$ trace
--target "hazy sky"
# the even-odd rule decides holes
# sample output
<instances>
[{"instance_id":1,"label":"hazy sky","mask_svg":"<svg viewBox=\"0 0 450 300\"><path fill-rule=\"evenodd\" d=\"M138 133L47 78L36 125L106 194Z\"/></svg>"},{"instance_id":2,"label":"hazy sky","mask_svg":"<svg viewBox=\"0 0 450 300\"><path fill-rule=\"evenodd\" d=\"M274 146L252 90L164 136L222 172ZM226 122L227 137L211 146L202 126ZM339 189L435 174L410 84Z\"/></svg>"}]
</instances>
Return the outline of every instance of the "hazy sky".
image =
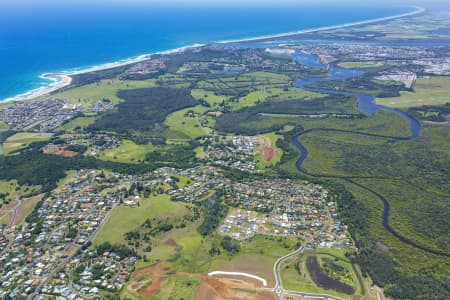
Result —
<instances>
[{"instance_id":1,"label":"hazy sky","mask_svg":"<svg viewBox=\"0 0 450 300\"><path fill-rule=\"evenodd\" d=\"M25 7L29 6L50 5L69 5L92 4L108 5L117 4L125 5L148 4L156 4L160 3L167 4L188 5L201 4L203 3L209 5L219 4L224 5L251 5L272 4L280 4L278 5L293 3L298 5L300 3L324 4L329 3L336 3L337 0L0 0L0 6L21 6ZM375 2L372 0L341 0L340 2L346 3L365 4L363 3L370 4L386 2L407 5L420 5L425 7L435 9L444 8L450 8L450 0L378 0Z\"/></svg>"}]
</instances>

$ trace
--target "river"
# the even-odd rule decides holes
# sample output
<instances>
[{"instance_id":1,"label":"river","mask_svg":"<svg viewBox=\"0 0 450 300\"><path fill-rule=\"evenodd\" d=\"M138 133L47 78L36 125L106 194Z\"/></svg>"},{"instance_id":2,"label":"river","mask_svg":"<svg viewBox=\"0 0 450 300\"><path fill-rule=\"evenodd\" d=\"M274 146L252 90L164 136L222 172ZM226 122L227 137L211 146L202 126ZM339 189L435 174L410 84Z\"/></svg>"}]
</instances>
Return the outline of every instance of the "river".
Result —
<instances>
[{"instance_id":1,"label":"river","mask_svg":"<svg viewBox=\"0 0 450 300\"><path fill-rule=\"evenodd\" d=\"M316 82L336 80L342 80L362 75L364 72L360 70L348 69L341 68L334 65L326 66L321 63L317 57L300 51L293 54L293 59L300 63L310 67L328 68L329 73L328 77L304 79L298 79L294 81L294 86L313 92L340 95L355 96L358 101L357 107L360 112L368 115L372 115L379 110L385 110L393 112L404 119L409 123L410 133L410 138L398 137L390 137L393 143L402 141L415 139L420 136L421 126L417 120L408 114L401 110L394 108L378 105L375 101L374 97L364 94L356 92L339 90L333 90L307 87L308 85ZM438 255L447 255L437 251L432 250L417 244L405 237L400 235L390 226L389 221L390 206L388 201L383 196L363 185L353 181L354 179L342 177L347 182L367 191L380 200L383 204L383 213L381 222L384 228L399 240L409 245L427 252ZM344 130L326 129L319 129L310 129L305 131L298 137L292 138L291 143L301 152L301 156L295 163L296 169L300 172L313 176L313 174L309 174L302 169L302 165L308 155L308 151L301 143L301 136L315 130L327 130L345 132L349 132ZM351 133L371 137L385 137L385 136L367 133L355 132Z\"/></svg>"},{"instance_id":2,"label":"river","mask_svg":"<svg viewBox=\"0 0 450 300\"><path fill-rule=\"evenodd\" d=\"M354 77L361 76L364 72L360 70L341 68L335 65L326 66L319 61L318 57L298 50L292 57L297 62L310 67L328 68L329 76L325 77L304 79L298 79L294 81L294 86L310 91L314 92L339 95L355 96L358 100L357 108L363 113L368 115L372 115L377 111L381 109L393 112L405 119L409 123L411 140L417 138L420 134L420 123L411 116L401 110L376 104L374 97L364 94L350 91L334 90L307 87L310 84L324 81L339 80L343 80ZM293 138L291 141L294 146L301 152L301 157L296 163L296 168L300 171L302 171L302 165L308 154L307 150L303 147L298 138ZM397 141L406 140L403 138L393 139ZM360 134L369 136L373 136L375 135L361 133Z\"/></svg>"}]
</instances>

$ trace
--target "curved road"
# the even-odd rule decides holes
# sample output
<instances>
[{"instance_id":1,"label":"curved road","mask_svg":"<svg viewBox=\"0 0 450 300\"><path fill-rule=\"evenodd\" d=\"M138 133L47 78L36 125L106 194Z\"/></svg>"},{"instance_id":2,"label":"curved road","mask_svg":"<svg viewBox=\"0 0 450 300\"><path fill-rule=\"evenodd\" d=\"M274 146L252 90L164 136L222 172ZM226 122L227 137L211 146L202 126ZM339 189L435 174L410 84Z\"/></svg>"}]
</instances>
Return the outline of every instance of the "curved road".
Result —
<instances>
[{"instance_id":1,"label":"curved road","mask_svg":"<svg viewBox=\"0 0 450 300\"><path fill-rule=\"evenodd\" d=\"M13 208L11 218L9 222L6 226L4 226L2 234L8 240L8 244L3 250L0 254L2 255L7 252L6 251L10 249L14 241L14 239L12 235L7 233L7 230L11 228L14 224L16 222L17 216L17 212L20 207L26 199L16 199L17 203Z\"/></svg>"}]
</instances>

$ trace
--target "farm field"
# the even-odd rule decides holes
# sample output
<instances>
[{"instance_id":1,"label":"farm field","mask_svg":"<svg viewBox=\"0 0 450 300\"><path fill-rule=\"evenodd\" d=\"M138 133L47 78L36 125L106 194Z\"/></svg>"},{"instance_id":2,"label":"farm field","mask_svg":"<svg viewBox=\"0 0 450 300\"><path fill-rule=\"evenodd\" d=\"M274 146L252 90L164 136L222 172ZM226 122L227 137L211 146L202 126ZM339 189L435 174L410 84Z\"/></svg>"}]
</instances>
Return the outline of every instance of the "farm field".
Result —
<instances>
[{"instance_id":1,"label":"farm field","mask_svg":"<svg viewBox=\"0 0 450 300\"><path fill-rule=\"evenodd\" d=\"M423 78L418 78L413 92L405 91L401 91L399 97L385 98L377 98L376 101L379 104L388 106L404 108L414 106L432 105L443 104L450 102L450 77L446 76L435 76L437 77Z\"/></svg>"}]
</instances>

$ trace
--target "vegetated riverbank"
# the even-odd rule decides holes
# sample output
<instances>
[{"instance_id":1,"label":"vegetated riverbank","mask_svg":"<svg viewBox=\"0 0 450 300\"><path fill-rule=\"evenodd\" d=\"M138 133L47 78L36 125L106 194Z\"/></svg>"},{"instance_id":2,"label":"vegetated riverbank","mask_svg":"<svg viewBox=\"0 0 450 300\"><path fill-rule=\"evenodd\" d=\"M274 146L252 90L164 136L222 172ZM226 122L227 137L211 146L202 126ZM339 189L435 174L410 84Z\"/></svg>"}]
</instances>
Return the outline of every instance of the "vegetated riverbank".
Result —
<instances>
[{"instance_id":1,"label":"vegetated riverbank","mask_svg":"<svg viewBox=\"0 0 450 300\"><path fill-rule=\"evenodd\" d=\"M376 104L374 97L358 93L346 91L339 91L308 87L310 84L322 81L341 80L361 75L362 71L345 69L335 66L330 66L330 76L326 78L314 78L305 80L299 79L295 81L295 86L313 92L341 95L354 96L358 98L358 109L365 114L371 115L378 110L382 109L394 112L407 120L410 126L411 138L396 137L392 137L373 134L321 128L304 131L301 135L317 130L323 131L327 130L341 132L346 132L371 137L389 138L396 142L408 140L417 138L420 134L420 123L414 118L408 114L398 109L386 107ZM386 230L387 230L402 241L412 246L434 254L442 254L417 245L406 238L401 236L392 229L389 225L389 213L390 207L388 201L376 193L375 194L383 203L384 209L382 223ZM301 152L301 157L296 162L296 167L299 171L311 176L315 175L304 171L301 166L309 154L306 149L301 143L298 136L291 139L291 143ZM300 52L293 56L295 59L299 59L304 63L316 61L314 65L317 65L317 59L306 53ZM357 185L373 193L373 191L360 184ZM346 178L349 182L354 183L354 182ZM340 177L338 176L328 176L331 177ZM345 178L343 176L339 178Z\"/></svg>"}]
</instances>

